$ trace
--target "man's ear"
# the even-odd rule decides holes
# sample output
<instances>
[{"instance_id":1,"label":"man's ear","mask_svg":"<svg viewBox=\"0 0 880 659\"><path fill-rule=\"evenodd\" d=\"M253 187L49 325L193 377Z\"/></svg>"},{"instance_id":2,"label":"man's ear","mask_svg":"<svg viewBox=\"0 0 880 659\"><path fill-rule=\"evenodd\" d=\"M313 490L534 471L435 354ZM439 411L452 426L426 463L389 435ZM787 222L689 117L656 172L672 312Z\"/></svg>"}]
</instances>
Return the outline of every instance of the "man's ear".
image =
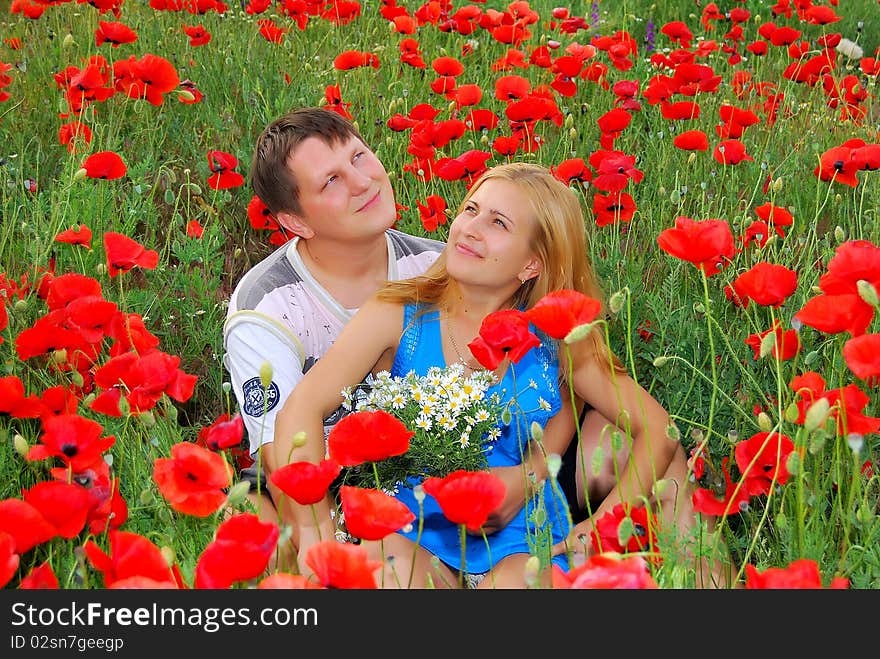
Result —
<instances>
[{"instance_id":1,"label":"man's ear","mask_svg":"<svg viewBox=\"0 0 880 659\"><path fill-rule=\"evenodd\" d=\"M275 217L279 224L288 232L301 237L305 239L309 239L314 236L314 232L311 228L299 215L286 211L280 211Z\"/></svg>"}]
</instances>

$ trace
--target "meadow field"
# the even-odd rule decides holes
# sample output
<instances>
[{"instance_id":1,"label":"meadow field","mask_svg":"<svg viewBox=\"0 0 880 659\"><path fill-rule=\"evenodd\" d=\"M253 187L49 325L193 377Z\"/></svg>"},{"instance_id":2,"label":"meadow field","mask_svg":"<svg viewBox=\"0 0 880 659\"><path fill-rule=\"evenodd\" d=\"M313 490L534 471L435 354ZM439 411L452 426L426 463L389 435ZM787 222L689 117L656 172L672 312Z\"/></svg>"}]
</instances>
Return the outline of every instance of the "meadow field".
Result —
<instances>
[{"instance_id":1,"label":"meadow field","mask_svg":"<svg viewBox=\"0 0 880 659\"><path fill-rule=\"evenodd\" d=\"M265 125L293 107L322 105L351 118L392 175L402 231L444 239L449 220L474 177L494 164L520 159L545 165L583 197L590 254L610 300L607 327L610 344L636 379L669 409L690 461L698 508L716 530L701 529L700 543L664 528L655 547L633 546L632 524L619 526L620 553L648 557L649 583L672 590L694 586L693 566L677 549L691 545L711 556L722 543L731 551L740 586L880 588L880 443L878 291L880 284L880 4L876 0L664 2L326 0L105 0L48 2L15 0L0 5L0 580L6 588L211 587L253 588L267 580L266 563L290 530L252 520L235 469L249 460L237 442L236 407L222 363L222 328L229 294L244 272L288 239L248 186L254 140ZM203 469L188 492L173 475L190 458ZM320 585L345 588L346 580L326 575Z\"/></svg>"}]
</instances>

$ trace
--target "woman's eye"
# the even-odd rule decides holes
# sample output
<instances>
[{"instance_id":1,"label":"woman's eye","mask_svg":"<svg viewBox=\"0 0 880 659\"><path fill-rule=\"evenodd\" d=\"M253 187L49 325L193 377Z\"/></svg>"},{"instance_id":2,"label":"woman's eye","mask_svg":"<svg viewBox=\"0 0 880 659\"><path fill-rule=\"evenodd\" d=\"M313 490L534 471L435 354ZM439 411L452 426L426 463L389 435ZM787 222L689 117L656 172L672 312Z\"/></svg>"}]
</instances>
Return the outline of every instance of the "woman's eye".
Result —
<instances>
[{"instance_id":1,"label":"woman's eye","mask_svg":"<svg viewBox=\"0 0 880 659\"><path fill-rule=\"evenodd\" d=\"M337 177L335 175L328 178L323 187L325 187L325 188L334 181L335 181Z\"/></svg>"},{"instance_id":2,"label":"woman's eye","mask_svg":"<svg viewBox=\"0 0 880 659\"><path fill-rule=\"evenodd\" d=\"M502 219L498 218L496 218L492 221L503 228L507 229L507 226Z\"/></svg>"}]
</instances>

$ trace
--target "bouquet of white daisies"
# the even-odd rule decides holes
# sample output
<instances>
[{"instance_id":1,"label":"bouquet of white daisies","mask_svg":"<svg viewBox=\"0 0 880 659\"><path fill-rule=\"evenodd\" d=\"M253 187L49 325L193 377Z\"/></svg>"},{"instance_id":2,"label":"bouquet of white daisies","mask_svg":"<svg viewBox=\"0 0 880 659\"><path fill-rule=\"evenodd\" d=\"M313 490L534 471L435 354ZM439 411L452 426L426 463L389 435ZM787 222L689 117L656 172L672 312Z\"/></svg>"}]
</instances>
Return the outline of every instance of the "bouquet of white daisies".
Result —
<instances>
[{"instance_id":1,"label":"bouquet of white daisies","mask_svg":"<svg viewBox=\"0 0 880 659\"><path fill-rule=\"evenodd\" d=\"M445 368L432 367L423 378L411 372L404 377L394 377L387 371L378 372L367 391L348 389L343 391L343 405L348 411L383 410L400 419L409 430L414 432L408 452L378 462L347 468L344 477L345 484L393 491L400 487L411 487L414 479L420 481L429 476L443 477L457 470L477 471L487 468L487 456L500 434L501 404L497 393L489 394L488 390L496 381L492 371L479 370L465 376L462 364L454 364Z\"/></svg>"}]
</instances>

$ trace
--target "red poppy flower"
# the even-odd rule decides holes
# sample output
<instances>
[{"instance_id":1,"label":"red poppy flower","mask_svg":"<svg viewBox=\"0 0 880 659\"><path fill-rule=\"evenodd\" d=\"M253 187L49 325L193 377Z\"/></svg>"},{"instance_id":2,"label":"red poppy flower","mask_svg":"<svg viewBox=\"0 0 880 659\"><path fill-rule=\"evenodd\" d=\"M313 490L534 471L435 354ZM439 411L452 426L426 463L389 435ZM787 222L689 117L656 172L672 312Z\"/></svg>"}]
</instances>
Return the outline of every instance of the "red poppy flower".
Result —
<instances>
[{"instance_id":1,"label":"red poppy flower","mask_svg":"<svg viewBox=\"0 0 880 659\"><path fill-rule=\"evenodd\" d=\"M257 20L258 31L261 36L270 43L279 44L283 42L284 36L289 30L288 28L278 26L271 18L263 18Z\"/></svg>"},{"instance_id":2,"label":"red poppy flower","mask_svg":"<svg viewBox=\"0 0 880 659\"><path fill-rule=\"evenodd\" d=\"M169 93L177 87L180 81L179 77L173 65L167 59L151 54L146 54L137 61L133 55L127 60L116 61L113 66L113 70L116 89L135 99L143 99L155 106L160 106L164 101L164 94Z\"/></svg>"},{"instance_id":3,"label":"red poppy flower","mask_svg":"<svg viewBox=\"0 0 880 659\"><path fill-rule=\"evenodd\" d=\"M39 511L43 518L55 527L58 535L69 540L78 535L85 526L91 506L91 499L86 488L74 483L69 483L53 480L35 483L29 490L23 492L23 499Z\"/></svg>"},{"instance_id":4,"label":"red poppy flower","mask_svg":"<svg viewBox=\"0 0 880 659\"><path fill-rule=\"evenodd\" d=\"M750 563L745 566L746 574L746 589L822 589L822 580L816 561L808 559L797 559L784 568L768 568L764 571L760 571ZM836 577L831 580L829 589L849 589L849 580L842 577Z\"/></svg>"},{"instance_id":5,"label":"red poppy flower","mask_svg":"<svg viewBox=\"0 0 880 659\"><path fill-rule=\"evenodd\" d=\"M203 236L204 232L204 227L196 220L190 220L186 225L185 229L187 237L195 239L199 239Z\"/></svg>"},{"instance_id":6,"label":"red poppy flower","mask_svg":"<svg viewBox=\"0 0 880 659\"><path fill-rule=\"evenodd\" d=\"M797 289L797 273L782 265L760 262L735 279L732 284L734 290L741 299L749 299L762 306L769 306L777 308Z\"/></svg>"},{"instance_id":7,"label":"red poppy flower","mask_svg":"<svg viewBox=\"0 0 880 659\"><path fill-rule=\"evenodd\" d=\"M18 587L21 590L39 590L60 589L59 581L48 561L37 566L33 567L29 573L22 579ZM1 583L3 578L0 578Z\"/></svg>"},{"instance_id":8,"label":"red poppy flower","mask_svg":"<svg viewBox=\"0 0 880 659\"><path fill-rule=\"evenodd\" d=\"M872 307L864 302L857 293L846 293L835 295L826 295L822 294L815 296L806 302L802 308L793 317L806 325L825 333L832 334L847 332L853 337L859 336L865 333L873 318L874 312Z\"/></svg>"},{"instance_id":9,"label":"red poppy flower","mask_svg":"<svg viewBox=\"0 0 880 659\"><path fill-rule=\"evenodd\" d=\"M466 180L471 182L481 175L487 168L486 163L492 156L491 152L479 150L469 150L454 158L442 158L436 162L435 172L436 176L446 181Z\"/></svg>"},{"instance_id":10,"label":"red poppy flower","mask_svg":"<svg viewBox=\"0 0 880 659\"><path fill-rule=\"evenodd\" d=\"M282 572L277 572L262 579L257 585L257 589L323 589L324 587L319 584L315 583L308 578L300 574L293 574Z\"/></svg>"},{"instance_id":11,"label":"red poppy flower","mask_svg":"<svg viewBox=\"0 0 880 659\"><path fill-rule=\"evenodd\" d=\"M820 163L814 170L814 175L823 181L832 181L853 187L857 186L859 182L856 173L859 169L858 163L851 159L853 149L847 146L838 146L824 152L820 157Z\"/></svg>"},{"instance_id":12,"label":"red poppy flower","mask_svg":"<svg viewBox=\"0 0 880 659\"><path fill-rule=\"evenodd\" d=\"M590 323L600 314L602 306L600 302L575 290L564 289L547 293L531 308L525 312L525 317L537 327L553 338L562 340L576 327Z\"/></svg>"},{"instance_id":13,"label":"red poppy flower","mask_svg":"<svg viewBox=\"0 0 880 659\"><path fill-rule=\"evenodd\" d=\"M465 526L468 530L476 532L485 524L489 514L495 511L504 499L506 488L504 482L492 473L484 471L476 472L458 470L443 478L429 477L423 483L424 491L436 499L446 518L452 523Z\"/></svg>"},{"instance_id":14,"label":"red poppy flower","mask_svg":"<svg viewBox=\"0 0 880 659\"><path fill-rule=\"evenodd\" d=\"M746 152L745 144L735 139L728 139L720 142L715 148L713 152L714 159L723 165L736 165L743 161L752 161L755 159Z\"/></svg>"},{"instance_id":15,"label":"red poppy flower","mask_svg":"<svg viewBox=\"0 0 880 659\"><path fill-rule=\"evenodd\" d=\"M62 414L46 418L42 424L44 433L39 437L41 444L30 447L26 459L30 461L42 460L52 457L58 457L74 472L81 471L102 458L102 454L110 448L116 441L114 436L102 437L103 427L98 423L75 414Z\"/></svg>"},{"instance_id":16,"label":"red poppy flower","mask_svg":"<svg viewBox=\"0 0 880 659\"><path fill-rule=\"evenodd\" d=\"M776 206L769 202L767 202L755 208L756 215L762 220L772 225L777 234L781 237L785 237L785 231L780 227L793 226L793 216L788 210L782 207Z\"/></svg>"},{"instance_id":17,"label":"red poppy flower","mask_svg":"<svg viewBox=\"0 0 880 659\"><path fill-rule=\"evenodd\" d=\"M266 205L255 195L253 195L248 205L247 209L248 219L251 227L257 230L275 230L280 229L277 221Z\"/></svg>"},{"instance_id":18,"label":"red poppy flower","mask_svg":"<svg viewBox=\"0 0 880 659\"><path fill-rule=\"evenodd\" d=\"M5 376L0 378L0 414L8 414L14 418L36 418L40 416L44 408L39 398L34 395L25 396L25 389L23 384L17 376ZM5 308L1 303L0 307Z\"/></svg>"},{"instance_id":19,"label":"red poppy flower","mask_svg":"<svg viewBox=\"0 0 880 659\"><path fill-rule=\"evenodd\" d=\"M59 129L59 143L66 146L70 153L75 153L78 146L87 146L92 141L92 131L88 126L78 121L72 121L62 125Z\"/></svg>"},{"instance_id":20,"label":"red poppy flower","mask_svg":"<svg viewBox=\"0 0 880 659\"><path fill-rule=\"evenodd\" d=\"M172 508L182 513L200 517L206 517L214 513L224 504L226 497L224 490L232 483L230 469L223 456L200 447L190 442L181 442L171 446L171 458L155 458L153 477L161 493L169 502Z\"/></svg>"},{"instance_id":21,"label":"red poppy flower","mask_svg":"<svg viewBox=\"0 0 880 659\"><path fill-rule=\"evenodd\" d=\"M630 553L645 551L657 552L657 535L658 523L656 518L646 506L633 506L617 503L612 510L607 512L597 520L591 533L591 540L593 551L598 554L605 552ZM624 519L630 519L632 531L625 545L621 544L620 537L620 526Z\"/></svg>"},{"instance_id":22,"label":"red poppy flower","mask_svg":"<svg viewBox=\"0 0 880 659\"><path fill-rule=\"evenodd\" d=\"M196 104L201 102L204 97L204 95L191 80L184 80L180 82L181 91L178 95L179 101L185 104Z\"/></svg>"},{"instance_id":23,"label":"red poppy flower","mask_svg":"<svg viewBox=\"0 0 880 659\"><path fill-rule=\"evenodd\" d=\"M595 193L593 197L593 207L592 209L597 226L601 227L618 222L629 222L633 217L637 209L635 202L632 196L625 192L622 191L606 195Z\"/></svg>"},{"instance_id":24,"label":"red poppy flower","mask_svg":"<svg viewBox=\"0 0 880 659\"><path fill-rule=\"evenodd\" d=\"M804 12L804 17L808 23L818 25L824 25L841 21L842 17L838 16L831 7L825 6L814 5L808 6Z\"/></svg>"},{"instance_id":25,"label":"red poppy flower","mask_svg":"<svg viewBox=\"0 0 880 659\"><path fill-rule=\"evenodd\" d=\"M206 30L202 24L199 24L194 26L184 25L183 28L184 33L189 37L189 45L192 47L196 47L204 45L210 42L212 35Z\"/></svg>"},{"instance_id":26,"label":"red poppy flower","mask_svg":"<svg viewBox=\"0 0 880 659\"><path fill-rule=\"evenodd\" d=\"M215 190L227 189L241 186L244 182L244 178L240 173L233 171L238 165L238 159L234 156L228 153L217 150L209 150L207 154L209 169L213 173L207 180L208 186Z\"/></svg>"},{"instance_id":27,"label":"red poppy flower","mask_svg":"<svg viewBox=\"0 0 880 659\"><path fill-rule=\"evenodd\" d=\"M663 230L657 238L659 247L673 256L692 263L699 269L703 270L706 276L717 274L722 266L734 256L733 237L728 223L719 219L710 219L699 221L680 215L675 221L675 228Z\"/></svg>"},{"instance_id":28,"label":"red poppy flower","mask_svg":"<svg viewBox=\"0 0 880 659\"><path fill-rule=\"evenodd\" d=\"M195 570L194 585L195 589L228 589L232 584L257 578L265 571L277 545L280 533L278 525L273 522L263 522L255 513L240 513L228 518L218 526L214 540L208 545L199 557Z\"/></svg>"},{"instance_id":29,"label":"red poppy flower","mask_svg":"<svg viewBox=\"0 0 880 659\"><path fill-rule=\"evenodd\" d=\"M597 171L592 180L593 185L598 189L604 192L617 192L623 190L628 184L630 180L637 184L643 179L644 173L635 167L636 157L628 155L620 151L600 150L592 153L589 158L590 165Z\"/></svg>"},{"instance_id":30,"label":"red poppy flower","mask_svg":"<svg viewBox=\"0 0 880 659\"><path fill-rule=\"evenodd\" d=\"M594 175L582 158L573 158L564 160L557 165L550 165L550 171L553 176L567 185L570 185L573 180L581 182L589 182Z\"/></svg>"},{"instance_id":31,"label":"red poppy flower","mask_svg":"<svg viewBox=\"0 0 880 659\"><path fill-rule=\"evenodd\" d=\"M272 472L270 476L271 482L300 505L312 505L322 500L327 494L329 487L339 474L341 470L340 464L333 458L323 460L316 465L307 461L299 461L287 464Z\"/></svg>"},{"instance_id":32,"label":"red poppy flower","mask_svg":"<svg viewBox=\"0 0 880 659\"><path fill-rule=\"evenodd\" d=\"M136 266L148 269L154 269L158 264L158 252L154 250L148 250L142 245L124 234L113 232L105 232L103 238L107 260L108 272L111 278L128 271Z\"/></svg>"},{"instance_id":33,"label":"red poppy flower","mask_svg":"<svg viewBox=\"0 0 880 659\"><path fill-rule=\"evenodd\" d=\"M772 482L782 486L787 482L790 475L786 466L787 459L794 449L794 445L790 438L783 434L764 432L758 432L749 439L738 442L735 447L735 457L737 465L744 478L744 486L750 495L769 495Z\"/></svg>"},{"instance_id":34,"label":"red poppy flower","mask_svg":"<svg viewBox=\"0 0 880 659\"><path fill-rule=\"evenodd\" d=\"M496 99L508 102L525 98L531 89L531 84L529 80L519 75L508 75L497 78L495 82L494 95Z\"/></svg>"},{"instance_id":35,"label":"red poppy flower","mask_svg":"<svg viewBox=\"0 0 880 659\"><path fill-rule=\"evenodd\" d=\"M87 519L89 533L96 535L104 533L110 529L117 529L126 522L128 517L128 506L120 491L118 478L110 480L107 476L109 472L109 468L106 473L96 478L87 478L95 473L92 469L84 473L74 474L73 480L86 488L91 500L91 507ZM60 474L53 470L53 477L59 479ZM102 461L95 463L99 466L107 464Z\"/></svg>"},{"instance_id":36,"label":"red poppy flower","mask_svg":"<svg viewBox=\"0 0 880 659\"><path fill-rule=\"evenodd\" d=\"M422 225L426 231L431 232L436 231L439 225L448 223L445 213L447 206L445 199L438 195L429 195L426 199L426 204L422 204L420 201L416 200Z\"/></svg>"},{"instance_id":37,"label":"red poppy flower","mask_svg":"<svg viewBox=\"0 0 880 659\"><path fill-rule=\"evenodd\" d=\"M347 543L340 543L332 539L319 542L310 547L305 556L305 563L311 569L322 586L334 589L378 589L373 573L382 566L382 561L370 561L367 552L363 546Z\"/></svg>"},{"instance_id":38,"label":"red poppy flower","mask_svg":"<svg viewBox=\"0 0 880 659\"><path fill-rule=\"evenodd\" d=\"M658 585L651 575L647 561L642 556L633 556L623 557L613 553L607 553L589 556L585 563L565 573L555 564L552 569L552 588L557 589L657 589Z\"/></svg>"},{"instance_id":39,"label":"red poppy flower","mask_svg":"<svg viewBox=\"0 0 880 659\"><path fill-rule=\"evenodd\" d=\"M115 341L110 350L110 356L114 357L129 351L145 354L158 346L160 340L145 327L142 316L134 313L128 314L120 312L112 322L109 334Z\"/></svg>"},{"instance_id":40,"label":"red poppy flower","mask_svg":"<svg viewBox=\"0 0 880 659\"><path fill-rule=\"evenodd\" d=\"M865 334L850 339L844 344L842 352L848 368L860 379L867 380L872 384L876 383L880 377L880 334Z\"/></svg>"},{"instance_id":41,"label":"red poppy flower","mask_svg":"<svg viewBox=\"0 0 880 659\"><path fill-rule=\"evenodd\" d=\"M749 335L745 340L745 344L753 348L755 361L760 358L762 345L765 337L771 333L775 335L774 342L770 353L773 358L782 361L788 360L794 357L800 351L800 341L797 331L793 329L783 331L782 327L777 318L770 329L760 333Z\"/></svg>"},{"instance_id":42,"label":"red poppy flower","mask_svg":"<svg viewBox=\"0 0 880 659\"><path fill-rule=\"evenodd\" d=\"M673 139L673 145L677 148L684 150L692 151L696 150L703 151L708 150L709 146L708 139L705 133L700 130L690 130L676 135Z\"/></svg>"},{"instance_id":43,"label":"red poppy flower","mask_svg":"<svg viewBox=\"0 0 880 659\"><path fill-rule=\"evenodd\" d=\"M740 483L733 484L726 467L729 458L725 457L722 461L721 469L726 483L724 492L720 493L710 489L699 487L693 492L692 503L695 510L701 513L714 516L723 516L735 514L747 508L750 497L744 485Z\"/></svg>"},{"instance_id":44,"label":"red poppy flower","mask_svg":"<svg viewBox=\"0 0 880 659\"><path fill-rule=\"evenodd\" d=\"M48 521L36 507L21 499L6 499L0 501L0 534L6 533L15 539L15 553L20 555L24 554L34 547L54 538L58 535L58 531L54 525Z\"/></svg>"},{"instance_id":45,"label":"red poppy flower","mask_svg":"<svg viewBox=\"0 0 880 659\"><path fill-rule=\"evenodd\" d=\"M119 416L118 403L121 393L120 384L127 390L126 399L130 407L130 413L139 414L154 407L160 397L164 394L177 401L184 402L192 396L197 376L187 374L179 368L180 357L167 354L159 350L152 350L141 356L131 352L124 352L112 358L95 371L94 380L97 385L107 389L91 404L91 408L114 416Z\"/></svg>"},{"instance_id":46,"label":"red poppy flower","mask_svg":"<svg viewBox=\"0 0 880 659\"><path fill-rule=\"evenodd\" d=\"M103 574L105 588L110 588L117 582L138 577L142 577L161 584L166 588L177 588L178 584L173 572L159 548L148 539L136 533L116 530L109 531L110 553L105 553L91 538L84 546L85 554L91 565Z\"/></svg>"},{"instance_id":47,"label":"red poppy flower","mask_svg":"<svg viewBox=\"0 0 880 659\"><path fill-rule=\"evenodd\" d=\"M212 424L201 429L198 434L199 443L215 451L236 447L240 444L244 433L244 426L242 418L238 413L231 417L225 413L218 417Z\"/></svg>"},{"instance_id":48,"label":"red poppy flower","mask_svg":"<svg viewBox=\"0 0 880 659\"><path fill-rule=\"evenodd\" d=\"M115 48L122 44L131 43L137 40L137 33L128 26L120 22L111 22L99 20L99 27L95 31L95 36L96 46L100 46L105 42L109 43Z\"/></svg>"},{"instance_id":49,"label":"red poppy flower","mask_svg":"<svg viewBox=\"0 0 880 659\"><path fill-rule=\"evenodd\" d=\"M329 457L343 466L356 466L366 462L376 462L393 456L402 455L409 450L409 442L415 433L407 429L403 422L383 410L353 412L345 416L332 427L327 439Z\"/></svg>"},{"instance_id":50,"label":"red poppy flower","mask_svg":"<svg viewBox=\"0 0 880 659\"><path fill-rule=\"evenodd\" d=\"M4 586L10 581L17 571L20 562L20 558L16 551L16 546L15 539L9 534L4 532L0 532L0 587Z\"/></svg>"},{"instance_id":51,"label":"red poppy flower","mask_svg":"<svg viewBox=\"0 0 880 659\"><path fill-rule=\"evenodd\" d=\"M700 114L700 107L697 103L689 101L684 101L672 102L660 101L662 117L669 120L686 120L699 118Z\"/></svg>"},{"instance_id":52,"label":"red poppy flower","mask_svg":"<svg viewBox=\"0 0 880 659\"><path fill-rule=\"evenodd\" d=\"M858 280L865 280L876 288L880 288L880 248L867 240L852 240L841 243L837 248L827 267L827 272L820 277L819 286L822 291L828 294L858 293Z\"/></svg>"},{"instance_id":53,"label":"red poppy flower","mask_svg":"<svg viewBox=\"0 0 880 659\"><path fill-rule=\"evenodd\" d=\"M91 178L96 178L109 180L121 178L126 174L127 170L126 166L119 155L111 151L100 151L89 156L82 165L82 169L86 170L86 175Z\"/></svg>"},{"instance_id":54,"label":"red poppy flower","mask_svg":"<svg viewBox=\"0 0 880 659\"><path fill-rule=\"evenodd\" d=\"M379 490L359 488L345 485L340 488L341 503L347 531L356 538L371 541L379 540L415 521L415 516L405 504Z\"/></svg>"},{"instance_id":55,"label":"red poppy flower","mask_svg":"<svg viewBox=\"0 0 880 659\"><path fill-rule=\"evenodd\" d=\"M92 232L90 228L83 224L79 224L76 229L72 227L55 235L55 242L84 246L90 249L90 244L92 237Z\"/></svg>"},{"instance_id":56,"label":"red poppy flower","mask_svg":"<svg viewBox=\"0 0 880 659\"><path fill-rule=\"evenodd\" d=\"M467 345L480 364L489 370L495 370L506 357L512 362L517 363L529 350L541 344L539 338L529 330L529 318L522 312L512 308L491 313L483 319L478 336Z\"/></svg>"},{"instance_id":57,"label":"red poppy flower","mask_svg":"<svg viewBox=\"0 0 880 659\"><path fill-rule=\"evenodd\" d=\"M866 416L861 413L871 400L854 383L841 388L825 391L825 380L816 372L810 371L791 379L789 387L799 398L797 405L800 413L797 423L804 423L807 409L819 398L824 398L829 401L831 417L835 419L837 433L842 437L850 433L869 434L880 430L880 418Z\"/></svg>"},{"instance_id":58,"label":"red poppy flower","mask_svg":"<svg viewBox=\"0 0 880 659\"><path fill-rule=\"evenodd\" d=\"M360 67L370 66L374 68L379 68L380 64L378 56L373 53L350 50L338 55L334 60L334 67L338 70L347 70Z\"/></svg>"}]
</instances>

